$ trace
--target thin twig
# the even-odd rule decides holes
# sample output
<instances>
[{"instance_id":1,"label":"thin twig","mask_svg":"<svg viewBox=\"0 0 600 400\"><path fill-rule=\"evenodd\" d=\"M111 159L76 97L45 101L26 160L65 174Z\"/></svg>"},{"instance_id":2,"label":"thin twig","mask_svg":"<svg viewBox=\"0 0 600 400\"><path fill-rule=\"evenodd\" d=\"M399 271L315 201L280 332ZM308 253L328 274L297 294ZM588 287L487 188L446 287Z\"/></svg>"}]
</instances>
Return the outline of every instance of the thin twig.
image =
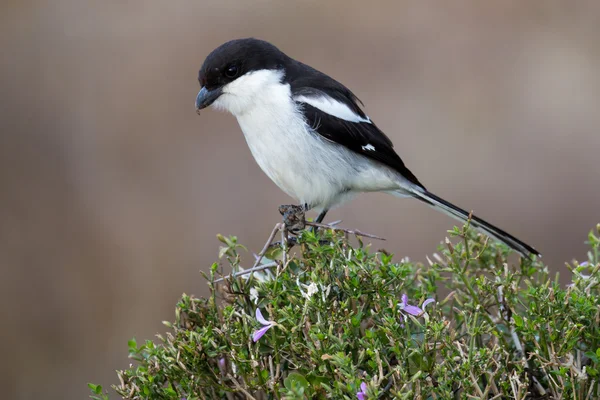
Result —
<instances>
[{"instance_id":1,"label":"thin twig","mask_svg":"<svg viewBox=\"0 0 600 400\"><path fill-rule=\"evenodd\" d=\"M268 358L269 367L271 379L269 380L271 381L269 386L273 387L275 382L274 379L275 374L274 370L273 359L271 355L269 355Z\"/></svg>"},{"instance_id":2,"label":"thin twig","mask_svg":"<svg viewBox=\"0 0 600 400\"><path fill-rule=\"evenodd\" d=\"M276 267L278 264L278 262L271 262L269 263L259 265L261 266L251 268L246 270L240 271L236 273L222 277L213 281L215 283L217 283L229 278L233 277L234 278L245 275L255 272L261 271L266 269Z\"/></svg>"},{"instance_id":3,"label":"thin twig","mask_svg":"<svg viewBox=\"0 0 600 400\"><path fill-rule=\"evenodd\" d=\"M342 222L344 221L342 220L338 220L331 222L327 224L328 226L333 227L337 226L338 225Z\"/></svg>"},{"instance_id":4,"label":"thin twig","mask_svg":"<svg viewBox=\"0 0 600 400\"><path fill-rule=\"evenodd\" d=\"M358 236L376 239L385 241L387 239L372 234L361 232L363 231L355 230L351 230L337 227L325 224L323 224L312 222L306 222L306 225L311 226L338 231L340 231L345 232L349 234L353 234Z\"/></svg>"},{"instance_id":5,"label":"thin twig","mask_svg":"<svg viewBox=\"0 0 600 400\"><path fill-rule=\"evenodd\" d=\"M263 257L266 253L270 245L274 239L276 234L278 230L282 229L282 223L277 223L273 229L268 239L263 248L258 255L258 257L255 262L253 266L253 268L258 266L260 263Z\"/></svg>"},{"instance_id":6,"label":"thin twig","mask_svg":"<svg viewBox=\"0 0 600 400\"><path fill-rule=\"evenodd\" d=\"M388 379L388 383L386 385L380 393L378 397L378 399L381 399L385 397L387 392L389 391L394 383L394 376L395 375L391 374Z\"/></svg>"},{"instance_id":7,"label":"thin twig","mask_svg":"<svg viewBox=\"0 0 600 400\"><path fill-rule=\"evenodd\" d=\"M287 263L287 254L288 248L287 244L288 234L285 224L281 227L281 236L282 256L282 264L284 267Z\"/></svg>"},{"instance_id":8,"label":"thin twig","mask_svg":"<svg viewBox=\"0 0 600 400\"><path fill-rule=\"evenodd\" d=\"M228 378L232 381L237 389L242 392L246 395L248 399L254 400L258 400L256 398L251 395L248 391L243 388L231 374L228 374Z\"/></svg>"},{"instance_id":9,"label":"thin twig","mask_svg":"<svg viewBox=\"0 0 600 400\"><path fill-rule=\"evenodd\" d=\"M479 396L478 398L482 399L485 398L484 394L481 389L479 385L479 381L478 380L474 375L472 371L469 372L469 373L473 383L473 385L477 392Z\"/></svg>"}]
</instances>

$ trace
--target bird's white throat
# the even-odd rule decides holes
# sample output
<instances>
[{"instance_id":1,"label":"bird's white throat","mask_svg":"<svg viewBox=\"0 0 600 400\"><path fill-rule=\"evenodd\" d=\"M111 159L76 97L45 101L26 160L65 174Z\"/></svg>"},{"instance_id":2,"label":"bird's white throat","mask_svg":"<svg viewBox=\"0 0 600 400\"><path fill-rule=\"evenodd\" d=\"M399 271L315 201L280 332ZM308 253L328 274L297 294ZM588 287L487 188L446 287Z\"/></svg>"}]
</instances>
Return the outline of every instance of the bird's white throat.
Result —
<instances>
[{"instance_id":1,"label":"bird's white throat","mask_svg":"<svg viewBox=\"0 0 600 400\"><path fill-rule=\"evenodd\" d=\"M227 111L237 117L257 107L263 107L274 100L281 100L281 98L274 99L270 97L283 86L281 82L284 75L283 71L279 70L264 69L249 72L224 86L222 89L222 94L212 105L217 109ZM289 84L288 89L289 94Z\"/></svg>"}]
</instances>

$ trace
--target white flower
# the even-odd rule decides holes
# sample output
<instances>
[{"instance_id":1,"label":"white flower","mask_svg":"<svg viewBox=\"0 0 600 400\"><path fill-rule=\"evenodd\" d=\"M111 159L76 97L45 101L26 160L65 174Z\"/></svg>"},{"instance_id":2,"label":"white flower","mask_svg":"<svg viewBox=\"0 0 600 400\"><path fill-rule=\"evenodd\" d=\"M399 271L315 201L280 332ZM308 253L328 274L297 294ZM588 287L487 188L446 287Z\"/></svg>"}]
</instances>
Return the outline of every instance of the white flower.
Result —
<instances>
[{"instance_id":1,"label":"white flower","mask_svg":"<svg viewBox=\"0 0 600 400\"><path fill-rule=\"evenodd\" d=\"M308 285L303 284L299 282L299 279L297 279L297 284L299 289L302 296L308 300L309 299L315 294L318 293L318 287L316 283L312 282ZM306 290L306 292L302 291L303 286Z\"/></svg>"},{"instance_id":2,"label":"white flower","mask_svg":"<svg viewBox=\"0 0 600 400\"><path fill-rule=\"evenodd\" d=\"M318 287L313 281L307 288L307 295L310 299L310 297L318 292Z\"/></svg>"},{"instance_id":3,"label":"white flower","mask_svg":"<svg viewBox=\"0 0 600 400\"><path fill-rule=\"evenodd\" d=\"M322 284L320 284L322 297L323 302L325 302L327 297L329 296L331 285L328 285L326 286Z\"/></svg>"},{"instance_id":4,"label":"white flower","mask_svg":"<svg viewBox=\"0 0 600 400\"><path fill-rule=\"evenodd\" d=\"M258 300L258 293L257 289L253 287L253 288L250 289L250 300L254 302L254 304L257 304Z\"/></svg>"}]
</instances>

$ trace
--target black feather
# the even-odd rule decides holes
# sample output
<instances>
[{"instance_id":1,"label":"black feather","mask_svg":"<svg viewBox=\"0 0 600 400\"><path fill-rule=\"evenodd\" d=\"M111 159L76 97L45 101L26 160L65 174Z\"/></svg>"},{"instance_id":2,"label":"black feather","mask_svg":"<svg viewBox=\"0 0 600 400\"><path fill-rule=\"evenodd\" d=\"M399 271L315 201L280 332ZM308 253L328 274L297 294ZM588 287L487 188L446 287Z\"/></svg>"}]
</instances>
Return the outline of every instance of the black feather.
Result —
<instances>
[{"instance_id":1,"label":"black feather","mask_svg":"<svg viewBox=\"0 0 600 400\"><path fill-rule=\"evenodd\" d=\"M531 246L503 230L482 219L451 203L428 191L415 191L416 198L424 202L435 209L441 210L448 215L460 221L465 222L471 217L471 225L475 228L490 236L491 236L504 243L527 258L531 254L540 256L539 252Z\"/></svg>"},{"instance_id":2,"label":"black feather","mask_svg":"<svg viewBox=\"0 0 600 400\"><path fill-rule=\"evenodd\" d=\"M303 112L308 124L320 135L353 151L385 165L396 171L409 181L421 188L425 189L413 173L407 168L402 160L394 150L392 141L373 123L348 121L331 115L306 103L300 103ZM361 108L362 103L358 97L346 87L331 77L307 65L290 58L286 65L286 75L283 82L289 83L293 97L302 96L318 98L323 97L328 97L345 105L357 115L364 119L368 118ZM362 147L372 145L375 150L367 150Z\"/></svg>"},{"instance_id":3,"label":"black feather","mask_svg":"<svg viewBox=\"0 0 600 400\"><path fill-rule=\"evenodd\" d=\"M323 137L331 141L341 145L359 154L381 163L396 171L409 181L414 184L423 189L425 188L411 171L407 168L402 160L395 151L389 138L372 123L364 122L352 122L341 119L326 113L306 103L301 103L301 108L308 125L312 127L314 131ZM368 145L372 146L373 150L365 149Z\"/></svg>"}]
</instances>

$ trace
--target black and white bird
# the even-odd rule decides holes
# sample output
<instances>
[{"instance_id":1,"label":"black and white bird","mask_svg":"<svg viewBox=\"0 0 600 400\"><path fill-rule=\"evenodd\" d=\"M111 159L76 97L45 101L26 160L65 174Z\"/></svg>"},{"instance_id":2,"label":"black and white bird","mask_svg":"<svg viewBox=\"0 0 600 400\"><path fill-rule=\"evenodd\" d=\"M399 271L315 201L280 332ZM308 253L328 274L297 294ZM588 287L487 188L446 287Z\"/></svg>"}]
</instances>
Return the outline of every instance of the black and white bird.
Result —
<instances>
[{"instance_id":1,"label":"black and white bird","mask_svg":"<svg viewBox=\"0 0 600 400\"><path fill-rule=\"evenodd\" d=\"M229 112L236 117L250 149L257 163L279 188L309 209L320 211L317 221L321 222L329 209L344 202L361 192L385 192L395 196L415 198L461 221L468 220L469 213L428 191L404 163L395 151L391 141L361 109L362 103L347 87L325 74L288 56L268 42L251 38L230 41L218 47L208 55L199 72L200 90L196 99L197 112L208 106ZM513 236L473 215L471 225L507 245L524 256L540 255L535 249Z\"/></svg>"}]
</instances>

